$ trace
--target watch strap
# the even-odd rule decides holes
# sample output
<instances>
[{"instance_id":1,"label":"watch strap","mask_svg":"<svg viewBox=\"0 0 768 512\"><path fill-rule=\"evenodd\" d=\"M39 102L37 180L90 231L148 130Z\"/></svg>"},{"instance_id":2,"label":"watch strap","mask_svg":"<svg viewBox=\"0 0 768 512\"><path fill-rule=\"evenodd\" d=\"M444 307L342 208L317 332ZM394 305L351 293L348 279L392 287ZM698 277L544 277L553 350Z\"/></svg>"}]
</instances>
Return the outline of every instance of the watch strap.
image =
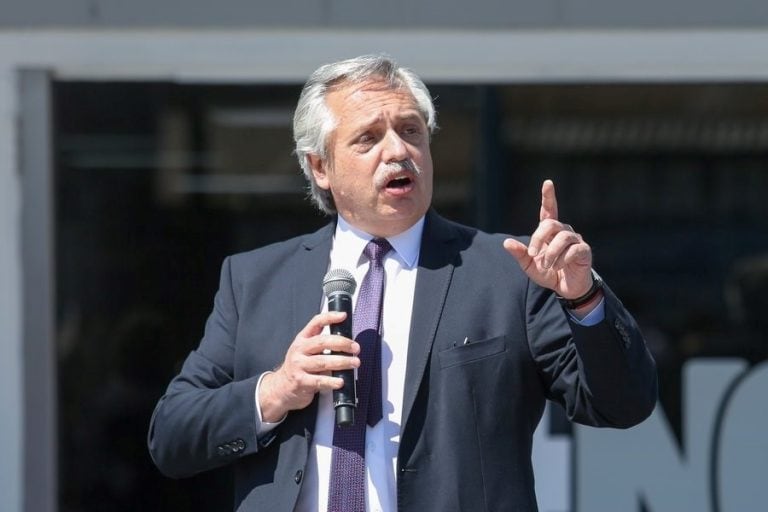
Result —
<instances>
[{"instance_id":1,"label":"watch strap","mask_svg":"<svg viewBox=\"0 0 768 512\"><path fill-rule=\"evenodd\" d=\"M571 299L569 299L556 295L557 298L561 305L567 309L576 309L587 304L593 300L603 288L603 280L594 269L591 270L592 278L592 284L590 288L586 293L579 297Z\"/></svg>"}]
</instances>

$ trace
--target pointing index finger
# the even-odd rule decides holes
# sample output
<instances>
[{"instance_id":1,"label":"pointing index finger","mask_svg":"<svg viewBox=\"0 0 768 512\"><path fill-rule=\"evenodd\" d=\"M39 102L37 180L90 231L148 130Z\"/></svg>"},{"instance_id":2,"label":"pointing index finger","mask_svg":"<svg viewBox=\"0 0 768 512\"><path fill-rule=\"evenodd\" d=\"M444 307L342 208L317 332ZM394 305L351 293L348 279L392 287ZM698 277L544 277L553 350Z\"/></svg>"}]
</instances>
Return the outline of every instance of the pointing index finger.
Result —
<instances>
[{"instance_id":1,"label":"pointing index finger","mask_svg":"<svg viewBox=\"0 0 768 512\"><path fill-rule=\"evenodd\" d=\"M543 183L541 191L542 195L540 213L540 222L546 219L558 220L558 210L554 184L551 180L547 179Z\"/></svg>"}]
</instances>

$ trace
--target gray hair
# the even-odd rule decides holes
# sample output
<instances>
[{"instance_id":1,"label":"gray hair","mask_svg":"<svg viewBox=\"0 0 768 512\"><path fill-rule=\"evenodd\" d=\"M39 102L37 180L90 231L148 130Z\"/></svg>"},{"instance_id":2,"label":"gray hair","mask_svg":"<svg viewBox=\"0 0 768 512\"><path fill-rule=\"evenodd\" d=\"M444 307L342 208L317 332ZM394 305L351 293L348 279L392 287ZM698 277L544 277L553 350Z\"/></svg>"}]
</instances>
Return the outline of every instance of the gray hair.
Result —
<instances>
[{"instance_id":1,"label":"gray hair","mask_svg":"<svg viewBox=\"0 0 768 512\"><path fill-rule=\"evenodd\" d=\"M429 91L421 79L409 69L400 67L393 59L385 55L365 55L359 57L323 65L310 76L302 90L293 119L293 130L295 145L295 153L309 185L309 197L322 212L330 215L337 211L330 191L320 188L315 181L309 161L308 155L318 155L323 161L329 158L328 140L330 135L336 126L336 121L325 101L327 94L340 84L359 84L372 79L383 80L393 89L406 87L415 100L419 110L424 117L430 134L434 132L436 125L436 113Z\"/></svg>"}]
</instances>

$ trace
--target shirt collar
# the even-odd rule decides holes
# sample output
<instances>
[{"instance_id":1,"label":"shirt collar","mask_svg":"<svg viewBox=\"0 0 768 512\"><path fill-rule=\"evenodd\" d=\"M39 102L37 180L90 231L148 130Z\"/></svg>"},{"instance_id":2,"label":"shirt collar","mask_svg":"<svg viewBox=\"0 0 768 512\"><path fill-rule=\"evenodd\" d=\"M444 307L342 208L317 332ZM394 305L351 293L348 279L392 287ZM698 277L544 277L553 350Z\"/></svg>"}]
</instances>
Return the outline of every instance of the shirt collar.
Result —
<instances>
[{"instance_id":1,"label":"shirt collar","mask_svg":"<svg viewBox=\"0 0 768 512\"><path fill-rule=\"evenodd\" d=\"M356 267L364 249L373 236L352 226L339 215L334 238L334 250L340 249L341 254L347 255ZM401 262L404 268L414 268L418 261L424 224L423 215L413 226L401 233L387 238Z\"/></svg>"}]
</instances>

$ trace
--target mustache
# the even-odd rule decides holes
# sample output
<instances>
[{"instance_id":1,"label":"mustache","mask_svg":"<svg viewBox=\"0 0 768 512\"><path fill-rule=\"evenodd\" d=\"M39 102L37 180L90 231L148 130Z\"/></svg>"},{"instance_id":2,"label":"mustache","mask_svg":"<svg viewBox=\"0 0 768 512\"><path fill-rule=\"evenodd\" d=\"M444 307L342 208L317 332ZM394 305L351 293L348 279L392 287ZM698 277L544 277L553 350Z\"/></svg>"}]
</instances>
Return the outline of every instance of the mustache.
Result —
<instances>
[{"instance_id":1,"label":"mustache","mask_svg":"<svg viewBox=\"0 0 768 512\"><path fill-rule=\"evenodd\" d=\"M407 159L401 161L384 164L378 168L374 177L374 183L377 188L384 188L388 182L404 172L412 173L415 176L419 176L422 172L418 165L411 159Z\"/></svg>"}]
</instances>

